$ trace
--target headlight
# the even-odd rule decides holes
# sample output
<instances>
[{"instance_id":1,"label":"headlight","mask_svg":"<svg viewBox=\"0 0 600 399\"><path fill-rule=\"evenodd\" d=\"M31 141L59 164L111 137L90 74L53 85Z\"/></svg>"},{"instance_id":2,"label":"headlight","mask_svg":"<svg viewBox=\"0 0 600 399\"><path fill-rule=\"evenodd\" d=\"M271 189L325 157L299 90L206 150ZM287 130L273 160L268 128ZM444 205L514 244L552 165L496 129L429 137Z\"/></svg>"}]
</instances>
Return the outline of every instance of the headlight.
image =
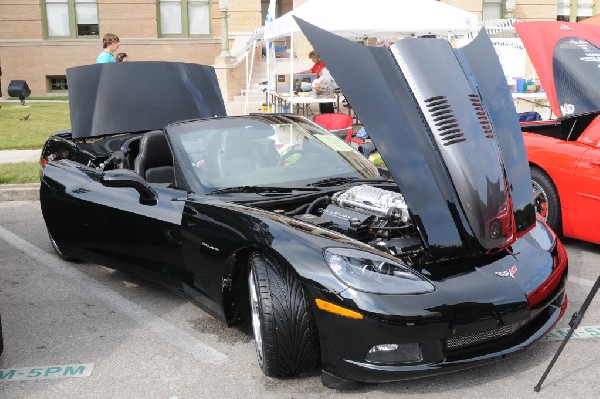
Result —
<instances>
[{"instance_id":1,"label":"headlight","mask_svg":"<svg viewBox=\"0 0 600 399\"><path fill-rule=\"evenodd\" d=\"M556 236L550 229L547 225L539 220L536 220L536 225L530 232L531 236L537 241L541 248L550 253L554 248L556 243Z\"/></svg>"},{"instance_id":2,"label":"headlight","mask_svg":"<svg viewBox=\"0 0 600 399\"><path fill-rule=\"evenodd\" d=\"M384 294L420 294L434 291L434 285L407 267L384 257L358 250L343 248L327 248L324 252L325 259L329 267L336 277L346 285L360 291Z\"/></svg>"}]
</instances>

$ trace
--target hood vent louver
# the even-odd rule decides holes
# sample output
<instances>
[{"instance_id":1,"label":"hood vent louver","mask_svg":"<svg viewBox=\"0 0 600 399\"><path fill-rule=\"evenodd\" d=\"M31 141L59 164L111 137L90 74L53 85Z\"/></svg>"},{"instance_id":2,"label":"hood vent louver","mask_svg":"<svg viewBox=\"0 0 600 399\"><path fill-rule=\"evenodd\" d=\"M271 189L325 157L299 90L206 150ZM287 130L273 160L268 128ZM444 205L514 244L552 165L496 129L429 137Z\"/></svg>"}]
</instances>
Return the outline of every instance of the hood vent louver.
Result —
<instances>
[{"instance_id":1,"label":"hood vent louver","mask_svg":"<svg viewBox=\"0 0 600 399\"><path fill-rule=\"evenodd\" d=\"M491 127L491 125L482 103L481 98L476 94L470 94L469 97L475 111L475 116L476 114L478 120L482 127L485 138L494 139L494 133Z\"/></svg>"},{"instance_id":2,"label":"hood vent louver","mask_svg":"<svg viewBox=\"0 0 600 399\"><path fill-rule=\"evenodd\" d=\"M453 111L446 97L444 96L436 96L425 100L427 110L431 116L437 128L437 132L444 146L458 143L466 140L465 136L460 127Z\"/></svg>"}]
</instances>

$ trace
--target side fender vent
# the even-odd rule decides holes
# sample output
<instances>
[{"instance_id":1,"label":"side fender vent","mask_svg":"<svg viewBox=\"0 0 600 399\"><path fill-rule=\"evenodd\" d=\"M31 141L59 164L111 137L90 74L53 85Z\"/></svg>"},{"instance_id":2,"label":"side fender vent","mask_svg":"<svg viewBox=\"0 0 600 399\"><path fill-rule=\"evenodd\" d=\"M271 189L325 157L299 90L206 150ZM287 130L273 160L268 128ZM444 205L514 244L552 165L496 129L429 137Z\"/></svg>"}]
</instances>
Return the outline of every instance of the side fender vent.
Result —
<instances>
[{"instance_id":1,"label":"side fender vent","mask_svg":"<svg viewBox=\"0 0 600 399\"><path fill-rule=\"evenodd\" d=\"M494 139L494 133L491 127L491 125L482 103L481 98L476 94L470 94L469 98L473 106L476 116L480 123L485 137L490 139Z\"/></svg>"},{"instance_id":2,"label":"side fender vent","mask_svg":"<svg viewBox=\"0 0 600 399\"><path fill-rule=\"evenodd\" d=\"M426 107L437 129L437 133L444 146L452 145L466 140L464 133L460 127L452 109L445 96L436 96L425 100Z\"/></svg>"}]
</instances>

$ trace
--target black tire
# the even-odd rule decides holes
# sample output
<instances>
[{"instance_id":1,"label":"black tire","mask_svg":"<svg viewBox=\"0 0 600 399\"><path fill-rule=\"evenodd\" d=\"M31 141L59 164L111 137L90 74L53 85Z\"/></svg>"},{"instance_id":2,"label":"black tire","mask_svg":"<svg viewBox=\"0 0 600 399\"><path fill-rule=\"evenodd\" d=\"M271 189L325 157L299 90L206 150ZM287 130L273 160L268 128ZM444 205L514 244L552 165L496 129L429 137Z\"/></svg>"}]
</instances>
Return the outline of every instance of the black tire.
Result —
<instances>
[{"instance_id":1,"label":"black tire","mask_svg":"<svg viewBox=\"0 0 600 399\"><path fill-rule=\"evenodd\" d=\"M253 333L256 343L257 355L260 367L265 375L273 377L283 377L292 376L315 370L318 366L320 361L320 351L318 334L314 317L303 289L293 271L280 265L273 259L260 253L255 253L250 256L248 281L250 293L251 319Z\"/></svg>"},{"instance_id":2,"label":"black tire","mask_svg":"<svg viewBox=\"0 0 600 399\"><path fill-rule=\"evenodd\" d=\"M58 257L66 261L73 262L78 262L79 260L65 254L63 250L61 248L60 242L54 239L54 238L49 232L48 236L53 249Z\"/></svg>"},{"instance_id":3,"label":"black tire","mask_svg":"<svg viewBox=\"0 0 600 399\"><path fill-rule=\"evenodd\" d=\"M556 188L550 177L542 170L536 167L531 167L532 186L534 197L534 204L536 213L544 219L550 228L558 234L561 234L561 221L562 219L560 201L558 193Z\"/></svg>"}]
</instances>

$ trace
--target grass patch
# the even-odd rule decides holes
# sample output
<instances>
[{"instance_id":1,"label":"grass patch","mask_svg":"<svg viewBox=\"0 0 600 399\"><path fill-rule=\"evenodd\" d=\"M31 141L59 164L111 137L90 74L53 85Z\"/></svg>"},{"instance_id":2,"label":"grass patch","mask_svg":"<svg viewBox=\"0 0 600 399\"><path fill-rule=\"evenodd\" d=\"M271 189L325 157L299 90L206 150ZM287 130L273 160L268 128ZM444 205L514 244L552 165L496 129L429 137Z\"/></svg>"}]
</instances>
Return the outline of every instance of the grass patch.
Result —
<instances>
[{"instance_id":1,"label":"grass patch","mask_svg":"<svg viewBox=\"0 0 600 399\"><path fill-rule=\"evenodd\" d=\"M0 163L0 184L16 184L35 183L39 183L40 179L40 164L37 162L25 162L23 163Z\"/></svg>"},{"instance_id":2,"label":"grass patch","mask_svg":"<svg viewBox=\"0 0 600 399\"><path fill-rule=\"evenodd\" d=\"M41 148L50 135L58 131L69 129L70 125L69 108L68 103L47 102L33 103L26 103L25 107L18 103L0 102L0 150L15 149L36 149Z\"/></svg>"}]
</instances>

